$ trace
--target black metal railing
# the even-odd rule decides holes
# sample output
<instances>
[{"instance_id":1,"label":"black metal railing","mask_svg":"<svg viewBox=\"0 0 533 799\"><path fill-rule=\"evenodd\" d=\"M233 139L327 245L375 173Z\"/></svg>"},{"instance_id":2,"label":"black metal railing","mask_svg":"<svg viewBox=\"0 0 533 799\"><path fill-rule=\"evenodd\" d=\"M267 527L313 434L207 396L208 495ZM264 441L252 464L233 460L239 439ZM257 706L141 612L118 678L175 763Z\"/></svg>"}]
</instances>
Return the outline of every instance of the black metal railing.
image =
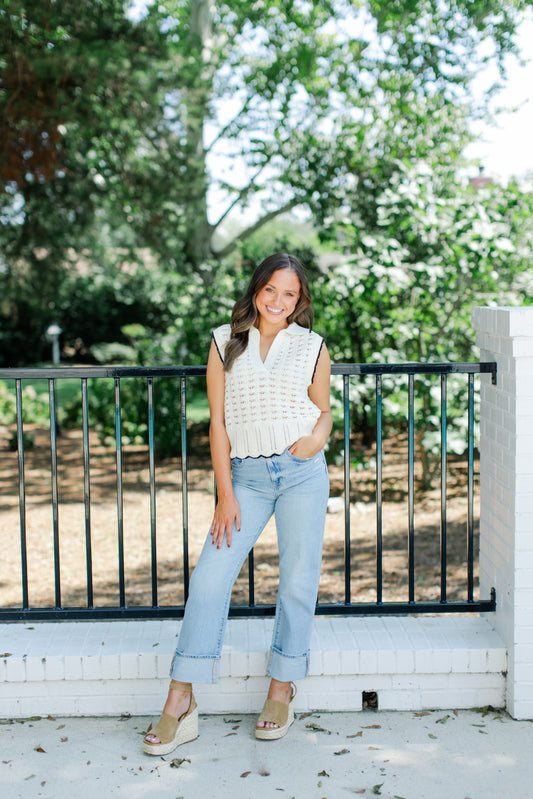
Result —
<instances>
[{"instance_id":1,"label":"black metal railing","mask_svg":"<svg viewBox=\"0 0 533 799\"><path fill-rule=\"evenodd\" d=\"M187 397L187 380L205 375L205 366L177 366L173 367L96 367L33 369L0 369L0 380L15 380L17 429L16 434L18 469L18 501L20 521L21 607L0 607L0 620L31 620L141 618L180 617L185 605L160 605L158 597L154 381L162 377L175 379L179 383L181 400L180 428L181 442L182 538L183 584L185 600L189 587ZM317 604L316 614L388 614L491 611L495 609L495 593L484 599L474 599L474 382L476 374L490 373L496 381L496 363L422 364L334 364L332 374L342 378L344 456L344 602ZM24 381L45 378L48 382L50 425L50 466L55 606L32 608L27 561L25 455L22 386ZM127 577L124 554L124 513L121 381L126 378L143 378L147 385L148 451L149 463L151 606L129 606L126 601ZM114 379L117 534L118 564L118 606L95 606L94 601L93 551L91 509L91 463L89 445L89 395L88 380ZM56 380L78 379L81 385L86 586L86 604L82 607L63 607L60 558ZM440 377L440 598L436 601L417 601L415 594L415 462L415 377L431 375ZM350 516L351 446L351 381L355 376L366 380L370 375L375 381L376 452L376 499L375 602L353 602L351 592L352 541ZM407 416L408 464L407 472L408 526L407 532L408 594L406 601L385 602L383 595L383 377L405 376L407 380ZM447 383L449 375L464 375L468 382L467 413L467 461L466 597L459 601L449 601L447 594ZM231 605L230 616L270 616L276 611L273 604L255 604L254 555L252 550L248 562L248 605Z\"/></svg>"}]
</instances>

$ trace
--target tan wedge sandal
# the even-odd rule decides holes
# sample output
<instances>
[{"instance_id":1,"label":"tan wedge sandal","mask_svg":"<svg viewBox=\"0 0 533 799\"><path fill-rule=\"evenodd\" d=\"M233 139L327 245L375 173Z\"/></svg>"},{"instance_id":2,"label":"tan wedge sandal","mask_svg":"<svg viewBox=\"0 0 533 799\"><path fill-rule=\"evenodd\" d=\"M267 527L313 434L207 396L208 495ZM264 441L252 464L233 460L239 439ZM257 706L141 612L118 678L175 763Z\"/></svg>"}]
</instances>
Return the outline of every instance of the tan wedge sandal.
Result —
<instances>
[{"instance_id":1,"label":"tan wedge sandal","mask_svg":"<svg viewBox=\"0 0 533 799\"><path fill-rule=\"evenodd\" d=\"M284 737L294 721L293 701L296 694L296 686L291 682L291 697L288 705L280 701L272 700L267 698L258 721L275 723L278 727L268 728L255 728L255 738L263 740L275 740Z\"/></svg>"},{"instance_id":2,"label":"tan wedge sandal","mask_svg":"<svg viewBox=\"0 0 533 799\"><path fill-rule=\"evenodd\" d=\"M190 705L187 711L178 718L164 712L161 715L155 727L148 733L157 737L160 743L153 743L144 739L143 744L143 751L150 755L166 755L173 751L177 746L195 739L198 735L198 708L190 684L182 683L172 680L170 685L171 689L180 690L191 694Z\"/></svg>"}]
</instances>

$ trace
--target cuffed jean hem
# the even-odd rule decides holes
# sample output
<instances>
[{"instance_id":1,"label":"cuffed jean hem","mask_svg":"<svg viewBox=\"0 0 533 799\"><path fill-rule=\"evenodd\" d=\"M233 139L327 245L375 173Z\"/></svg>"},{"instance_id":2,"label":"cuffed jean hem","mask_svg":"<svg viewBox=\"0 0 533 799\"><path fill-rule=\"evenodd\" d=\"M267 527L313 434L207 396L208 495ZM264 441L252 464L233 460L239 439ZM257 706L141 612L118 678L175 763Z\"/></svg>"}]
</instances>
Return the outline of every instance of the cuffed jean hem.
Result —
<instances>
[{"instance_id":1,"label":"cuffed jean hem","mask_svg":"<svg viewBox=\"0 0 533 799\"><path fill-rule=\"evenodd\" d=\"M218 683L220 658L216 657L188 656L176 652L173 659L170 671L170 678L182 682L199 683Z\"/></svg>"},{"instance_id":2,"label":"cuffed jean hem","mask_svg":"<svg viewBox=\"0 0 533 799\"><path fill-rule=\"evenodd\" d=\"M308 674L309 660L309 653L297 656L288 656L283 654L275 648L271 648L269 657L268 668L268 672L269 676L281 682L289 682L295 680L303 679Z\"/></svg>"}]
</instances>

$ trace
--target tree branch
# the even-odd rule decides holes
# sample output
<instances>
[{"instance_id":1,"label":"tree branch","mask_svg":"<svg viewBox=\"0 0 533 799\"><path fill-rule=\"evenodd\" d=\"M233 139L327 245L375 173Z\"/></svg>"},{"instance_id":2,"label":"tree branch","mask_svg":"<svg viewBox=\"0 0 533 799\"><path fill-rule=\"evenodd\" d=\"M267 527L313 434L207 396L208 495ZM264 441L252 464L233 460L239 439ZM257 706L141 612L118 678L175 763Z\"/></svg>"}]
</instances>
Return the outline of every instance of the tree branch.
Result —
<instances>
[{"instance_id":1,"label":"tree branch","mask_svg":"<svg viewBox=\"0 0 533 799\"><path fill-rule=\"evenodd\" d=\"M305 201L301 198L294 198L278 209L271 211L260 218L250 226L242 231L223 247L218 250L212 252L218 258L223 258L231 253L236 247L238 243L245 240L267 223L281 214L285 213L294 207L303 203Z\"/></svg>"},{"instance_id":2,"label":"tree branch","mask_svg":"<svg viewBox=\"0 0 533 799\"><path fill-rule=\"evenodd\" d=\"M242 107L239 111L218 133L206 149L206 152L211 152L213 148L226 134L239 118L241 116L246 112L251 98L247 97Z\"/></svg>"},{"instance_id":3,"label":"tree branch","mask_svg":"<svg viewBox=\"0 0 533 799\"><path fill-rule=\"evenodd\" d=\"M261 166L251 180L246 186L239 190L236 197L213 225L213 229L216 229L238 203L254 188L255 182L263 170L264 166Z\"/></svg>"}]
</instances>

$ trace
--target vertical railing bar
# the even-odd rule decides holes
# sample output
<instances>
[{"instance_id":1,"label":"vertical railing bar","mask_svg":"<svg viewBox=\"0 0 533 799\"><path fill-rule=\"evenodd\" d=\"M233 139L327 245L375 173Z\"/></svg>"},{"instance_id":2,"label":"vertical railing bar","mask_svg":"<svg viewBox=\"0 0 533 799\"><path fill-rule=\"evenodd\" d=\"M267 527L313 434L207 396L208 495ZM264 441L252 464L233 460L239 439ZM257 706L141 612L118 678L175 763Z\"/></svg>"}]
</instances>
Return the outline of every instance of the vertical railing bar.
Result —
<instances>
[{"instance_id":1,"label":"vertical railing bar","mask_svg":"<svg viewBox=\"0 0 533 799\"><path fill-rule=\"evenodd\" d=\"M61 608L61 584L60 561L59 530L58 489L57 448L57 420L55 398L55 378L49 378L49 400L50 434L51 475L53 530L54 565L55 585L55 608Z\"/></svg>"},{"instance_id":2,"label":"vertical railing bar","mask_svg":"<svg viewBox=\"0 0 533 799\"><path fill-rule=\"evenodd\" d=\"M249 607L253 607L255 604L255 592L254 569L254 551L252 547L248 555L248 603Z\"/></svg>"},{"instance_id":3,"label":"vertical railing bar","mask_svg":"<svg viewBox=\"0 0 533 799\"><path fill-rule=\"evenodd\" d=\"M189 557L188 534L188 489L187 466L187 426L186 403L186 376L180 377L181 401L181 465L182 487L182 539L183 561L183 573L184 595L185 602L187 601L189 590Z\"/></svg>"},{"instance_id":4,"label":"vertical railing bar","mask_svg":"<svg viewBox=\"0 0 533 799\"><path fill-rule=\"evenodd\" d=\"M151 572L152 594L152 607L156 607L158 603L157 553L156 522L156 498L155 475L155 447L154 424L154 408L153 377L148 377L147 385L148 401L149 466L150 517L151 553Z\"/></svg>"},{"instance_id":5,"label":"vertical railing bar","mask_svg":"<svg viewBox=\"0 0 533 799\"><path fill-rule=\"evenodd\" d=\"M350 510L350 418L349 375L344 374L343 379L344 428L344 497L345 503L344 510L345 532L344 550L345 570L345 604L350 604L351 600L351 533Z\"/></svg>"},{"instance_id":6,"label":"vertical railing bar","mask_svg":"<svg viewBox=\"0 0 533 799\"><path fill-rule=\"evenodd\" d=\"M468 581L468 602L473 602L473 588L474 580L473 575L474 557L473 510L473 489L474 467L474 454L473 450L474 438L474 375L469 373L468 380L468 508L467 531L467 559Z\"/></svg>"},{"instance_id":7,"label":"vertical railing bar","mask_svg":"<svg viewBox=\"0 0 533 799\"><path fill-rule=\"evenodd\" d=\"M409 373L408 384L408 582L409 602L413 604L415 600L414 557L414 375Z\"/></svg>"},{"instance_id":8,"label":"vertical railing bar","mask_svg":"<svg viewBox=\"0 0 533 799\"><path fill-rule=\"evenodd\" d=\"M20 532L21 559L22 601L22 609L29 609L27 553L26 520L25 483L24 450L24 434L21 379L15 379L16 395L17 440L18 466L19 496Z\"/></svg>"},{"instance_id":9,"label":"vertical railing bar","mask_svg":"<svg viewBox=\"0 0 533 799\"><path fill-rule=\"evenodd\" d=\"M441 577L441 603L447 602L447 375L442 373L441 378L441 508L440 541Z\"/></svg>"},{"instance_id":10,"label":"vertical railing bar","mask_svg":"<svg viewBox=\"0 0 533 799\"><path fill-rule=\"evenodd\" d=\"M119 590L119 601L120 607L124 608L126 603L125 596L125 578L124 555L124 527L123 504L123 478L122 467L123 463L122 452L121 411L120 378L115 378L115 418L116 440L116 468L117 490L117 518L118 552Z\"/></svg>"},{"instance_id":11,"label":"vertical railing bar","mask_svg":"<svg viewBox=\"0 0 533 799\"><path fill-rule=\"evenodd\" d=\"M377 429L376 446L376 600L379 605L383 600L383 552L382 529L382 447L382 375L376 375L376 425Z\"/></svg>"},{"instance_id":12,"label":"vertical railing bar","mask_svg":"<svg viewBox=\"0 0 533 799\"><path fill-rule=\"evenodd\" d=\"M88 391L87 378L82 378L81 382L82 394L82 426L83 448L84 495L85 525L86 564L87 582L87 603L88 607L94 607L93 584L92 548L91 527L91 502L90 479L90 457L89 434L88 403Z\"/></svg>"}]
</instances>

